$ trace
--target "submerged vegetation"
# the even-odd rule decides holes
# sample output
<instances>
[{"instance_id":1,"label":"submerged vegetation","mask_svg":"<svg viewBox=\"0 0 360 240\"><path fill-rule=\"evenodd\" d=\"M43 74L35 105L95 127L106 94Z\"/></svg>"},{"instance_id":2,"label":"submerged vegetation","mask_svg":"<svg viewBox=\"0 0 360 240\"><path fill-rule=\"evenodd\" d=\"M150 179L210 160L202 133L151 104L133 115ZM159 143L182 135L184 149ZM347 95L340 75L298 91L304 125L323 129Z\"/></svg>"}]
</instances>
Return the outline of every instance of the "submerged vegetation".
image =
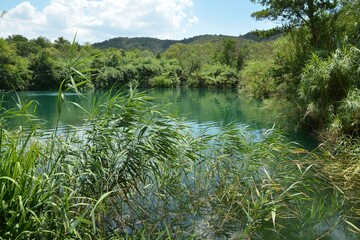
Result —
<instances>
[{"instance_id":1,"label":"submerged vegetation","mask_svg":"<svg viewBox=\"0 0 360 240\"><path fill-rule=\"evenodd\" d=\"M113 90L105 94L96 94L91 108L74 104L88 115L81 128L64 134L55 129L51 137L42 137L42 123L36 117L36 102L17 99L16 109L6 109L0 104L0 239L56 238L157 239L204 239L208 238L261 239L265 236L274 239L298 238L303 239L318 239L335 237L340 234L351 239L360 234L360 144L359 140L360 116L360 54L359 1L253 1L267 8L253 14L259 19L282 19L285 25L267 32L257 31L253 33L269 37L269 32L278 34L271 40L258 42L241 39L228 38L217 41L172 44L163 53L146 50L98 49L88 44L82 45L59 38L53 43L42 37L30 40L18 34L0 40L0 88L5 91L20 90L58 90L57 114L59 120L66 102L63 92L69 90L76 92L81 99L81 89L117 89L126 86L235 88L254 97L292 106L295 127L314 131L322 143L311 153L290 141L273 129L264 131L259 138L234 125L225 125L216 135L194 132L177 118L148 104L148 95L131 91L127 94ZM8 125L14 118L20 124L14 129Z\"/></svg>"}]
</instances>

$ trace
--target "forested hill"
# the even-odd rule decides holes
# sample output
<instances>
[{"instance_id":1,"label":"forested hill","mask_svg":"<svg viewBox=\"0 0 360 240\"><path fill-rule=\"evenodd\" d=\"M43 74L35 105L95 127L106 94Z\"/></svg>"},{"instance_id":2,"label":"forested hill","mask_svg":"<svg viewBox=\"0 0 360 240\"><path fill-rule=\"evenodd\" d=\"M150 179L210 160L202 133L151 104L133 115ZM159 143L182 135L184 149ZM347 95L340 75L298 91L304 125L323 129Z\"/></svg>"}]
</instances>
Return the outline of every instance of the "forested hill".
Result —
<instances>
[{"instance_id":1,"label":"forested hill","mask_svg":"<svg viewBox=\"0 0 360 240\"><path fill-rule=\"evenodd\" d=\"M94 47L102 49L109 48L120 48L124 50L137 49L148 49L155 53L158 52L163 52L167 50L171 45L178 43L190 44L193 43L219 42L224 40L226 38L230 38L236 40L258 40L256 36L250 33L239 37L222 35L204 35L196 36L191 38L180 40L163 40L155 38L143 37L127 38L129 37L119 37L107 40L97 43L93 44Z\"/></svg>"}]
</instances>

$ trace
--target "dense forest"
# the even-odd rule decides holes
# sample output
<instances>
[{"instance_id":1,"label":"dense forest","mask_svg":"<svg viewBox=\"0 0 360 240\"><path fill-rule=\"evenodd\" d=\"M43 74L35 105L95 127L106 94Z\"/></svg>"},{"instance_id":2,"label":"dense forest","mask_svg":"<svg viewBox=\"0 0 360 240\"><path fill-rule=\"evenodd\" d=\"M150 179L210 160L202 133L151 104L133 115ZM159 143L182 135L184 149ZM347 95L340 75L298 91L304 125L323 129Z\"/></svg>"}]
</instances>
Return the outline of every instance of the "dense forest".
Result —
<instances>
[{"instance_id":1,"label":"dense forest","mask_svg":"<svg viewBox=\"0 0 360 240\"><path fill-rule=\"evenodd\" d=\"M1 90L42 90L57 89L67 74L70 56L76 51L76 58L89 59L89 61L84 61L76 67L83 69L94 69L89 73L91 80L88 87L97 89L101 88L122 87L131 82L137 82L140 86L163 87L189 86L198 87L236 87L239 80L238 74L242 67L250 41L233 37L204 36L192 38L191 44L177 43L168 46L164 52L154 51L157 47L150 47L155 41L160 42L161 40L143 38L142 43L137 39L130 39L124 48L132 48L132 43L140 48L126 50L113 47L104 49L99 49L93 46L103 47L108 45L104 43L100 45L75 45L61 37L52 43L44 37L30 40L20 35L14 35L1 40L2 55ZM121 39L116 39L117 43L122 44ZM112 45L117 46L113 40Z\"/></svg>"},{"instance_id":2,"label":"dense forest","mask_svg":"<svg viewBox=\"0 0 360 240\"><path fill-rule=\"evenodd\" d=\"M2 154L0 172L0 238L8 239L26 237L41 239L54 236L60 238L147 238L201 238L225 236L242 239L263 239L269 232L280 239L284 236L282 230L289 219L295 219L294 230L304 238L318 239L328 235L342 221L352 233L359 234L360 208L360 89L360 1L303 0L287 1L250 0L263 6L263 10L252 13L257 20L267 19L283 22L280 27L269 30L255 30L246 36L240 37L205 35L179 41L144 38L117 38L93 45L71 42L61 37L52 42L41 36L33 40L17 34L0 40L0 90L5 92L31 90L59 90L58 111L60 116L62 104L61 92L67 88L79 93L86 89L119 89L130 86L162 87L231 88L243 94L276 104L291 104L294 117L294 128L309 129L319 140L320 146L312 153L286 142L280 134L266 132L260 142L249 142L249 137L232 126L227 126L216 136L186 134L186 127L162 113L153 110L147 105L145 95L131 93L127 96L111 93L93 104L94 109L85 125L85 134L81 140L75 134L63 139L54 134L48 145L43 146L40 141L31 141L38 131L15 133L5 130L6 120L17 116L28 117L27 109L32 103L20 104L19 111L0 109L1 125L0 145ZM328 218L331 211L337 211L339 217L334 226L317 235L307 235L315 227L310 224ZM330 199L324 199L322 203L309 205L319 191L329 191ZM206 219L208 227L200 226L199 215ZM229 230L226 224L235 225L239 230ZM325 208L325 202L332 202L333 209ZM340 210L341 206L349 206L346 214ZM238 164L238 159L247 159L243 164ZM260 233L259 229L269 231Z\"/></svg>"},{"instance_id":3,"label":"dense forest","mask_svg":"<svg viewBox=\"0 0 360 240\"><path fill-rule=\"evenodd\" d=\"M111 39L101 42L92 44L94 47L102 49L111 48L119 48L125 50L137 49L146 50L144 49L150 50L154 53L163 52L167 50L171 45L178 44L187 44L214 43L224 41L224 39L241 40L248 40L259 41L261 36L262 35L257 36L257 34L250 32L250 33L237 37L232 36L220 35L203 35L192 37L187 39L179 40L162 40L154 38L148 38L144 37L142 38L138 37L134 38L120 37ZM271 35L270 37L275 35Z\"/></svg>"}]
</instances>

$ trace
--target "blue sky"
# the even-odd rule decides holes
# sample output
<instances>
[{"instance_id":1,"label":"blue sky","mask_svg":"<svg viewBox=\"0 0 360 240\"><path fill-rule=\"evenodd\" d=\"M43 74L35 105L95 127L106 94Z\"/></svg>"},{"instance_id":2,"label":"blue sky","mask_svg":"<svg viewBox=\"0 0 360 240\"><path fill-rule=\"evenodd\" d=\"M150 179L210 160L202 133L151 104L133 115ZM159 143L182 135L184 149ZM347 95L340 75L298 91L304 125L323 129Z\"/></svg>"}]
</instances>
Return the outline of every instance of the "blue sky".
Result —
<instances>
[{"instance_id":1,"label":"blue sky","mask_svg":"<svg viewBox=\"0 0 360 240\"><path fill-rule=\"evenodd\" d=\"M0 10L8 11L0 21L0 37L6 37L13 34L20 34L29 38L34 38L41 36L54 40L61 36L70 39L77 33L77 37L80 42L88 42L92 43L120 36L134 37L139 36L167 39L181 39L204 34L219 34L236 36L244 34L255 29L268 29L276 25L268 21L257 21L250 16L252 12L260 10L262 6L254 4L247 0L30 0L26 1L14 0L0 0Z\"/></svg>"}]
</instances>

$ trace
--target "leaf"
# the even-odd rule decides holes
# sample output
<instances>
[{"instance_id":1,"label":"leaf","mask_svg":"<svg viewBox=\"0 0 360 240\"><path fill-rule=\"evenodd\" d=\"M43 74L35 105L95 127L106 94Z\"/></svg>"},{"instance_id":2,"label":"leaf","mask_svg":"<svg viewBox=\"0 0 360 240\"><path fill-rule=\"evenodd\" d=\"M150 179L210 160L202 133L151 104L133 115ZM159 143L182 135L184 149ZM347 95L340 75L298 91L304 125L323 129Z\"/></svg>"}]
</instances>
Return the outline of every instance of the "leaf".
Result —
<instances>
[{"instance_id":1,"label":"leaf","mask_svg":"<svg viewBox=\"0 0 360 240\"><path fill-rule=\"evenodd\" d=\"M77 221L84 223L88 225L91 225L92 223L93 222L89 220L81 217L77 217Z\"/></svg>"},{"instance_id":2,"label":"leaf","mask_svg":"<svg viewBox=\"0 0 360 240\"><path fill-rule=\"evenodd\" d=\"M111 194L117 191L118 190L114 190L109 192L108 192L102 195L98 201L96 203L90 214L90 215L92 219L93 229L94 235L96 231L95 215L95 211L98 205L107 197Z\"/></svg>"},{"instance_id":3,"label":"leaf","mask_svg":"<svg viewBox=\"0 0 360 240\"><path fill-rule=\"evenodd\" d=\"M276 216L276 209L275 208L271 210L271 214L274 230L276 227L276 222L275 224Z\"/></svg>"},{"instance_id":4,"label":"leaf","mask_svg":"<svg viewBox=\"0 0 360 240\"><path fill-rule=\"evenodd\" d=\"M2 179L10 180L9 181L13 183L18 187L20 188L20 187L16 180L10 177L4 176L5 177L0 177L0 181Z\"/></svg>"},{"instance_id":5,"label":"leaf","mask_svg":"<svg viewBox=\"0 0 360 240\"><path fill-rule=\"evenodd\" d=\"M71 85L70 83L69 86L69 87L75 91L77 94L78 92L78 90L74 80L72 76L70 76Z\"/></svg>"},{"instance_id":6,"label":"leaf","mask_svg":"<svg viewBox=\"0 0 360 240\"><path fill-rule=\"evenodd\" d=\"M346 223L352 227L352 229L348 229L351 231L355 233L360 234L360 228L357 227L352 223L346 220L345 221Z\"/></svg>"},{"instance_id":7,"label":"leaf","mask_svg":"<svg viewBox=\"0 0 360 240\"><path fill-rule=\"evenodd\" d=\"M62 92L62 88L65 82L65 80L63 80L60 85L58 92L57 103L57 110L59 117L61 114L62 108L62 104L64 100L64 96Z\"/></svg>"}]
</instances>

